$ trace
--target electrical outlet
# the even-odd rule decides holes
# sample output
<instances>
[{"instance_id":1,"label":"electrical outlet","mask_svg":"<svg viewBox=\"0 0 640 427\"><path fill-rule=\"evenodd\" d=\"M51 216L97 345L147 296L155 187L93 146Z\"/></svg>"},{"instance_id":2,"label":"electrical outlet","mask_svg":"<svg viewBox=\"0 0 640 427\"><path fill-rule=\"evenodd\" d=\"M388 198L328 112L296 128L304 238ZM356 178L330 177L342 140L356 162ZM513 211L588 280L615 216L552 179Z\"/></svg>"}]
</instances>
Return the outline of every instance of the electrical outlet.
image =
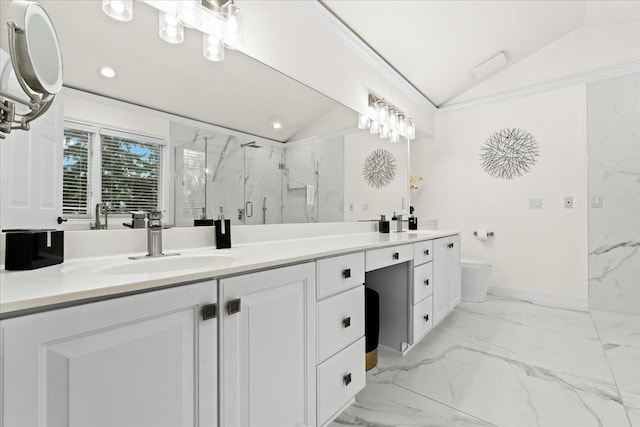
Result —
<instances>
[{"instance_id":1,"label":"electrical outlet","mask_svg":"<svg viewBox=\"0 0 640 427\"><path fill-rule=\"evenodd\" d=\"M366 211L365 212L369 210L369 206L368 203L364 203L362 206L362 211Z\"/></svg>"},{"instance_id":2,"label":"electrical outlet","mask_svg":"<svg viewBox=\"0 0 640 427\"><path fill-rule=\"evenodd\" d=\"M568 208L569 209L573 208L573 197L571 196L565 196L564 199L564 208Z\"/></svg>"},{"instance_id":3,"label":"electrical outlet","mask_svg":"<svg viewBox=\"0 0 640 427\"><path fill-rule=\"evenodd\" d=\"M591 207L594 208L602 208L603 204L603 197L600 195L593 195L591 198Z\"/></svg>"},{"instance_id":4,"label":"electrical outlet","mask_svg":"<svg viewBox=\"0 0 640 427\"><path fill-rule=\"evenodd\" d=\"M353 203L349 203L349 211L352 212L353 212L354 207L353 204Z\"/></svg>"},{"instance_id":5,"label":"electrical outlet","mask_svg":"<svg viewBox=\"0 0 640 427\"><path fill-rule=\"evenodd\" d=\"M529 199L529 209L542 209L542 203L543 199L541 198L531 198L533 199Z\"/></svg>"}]
</instances>

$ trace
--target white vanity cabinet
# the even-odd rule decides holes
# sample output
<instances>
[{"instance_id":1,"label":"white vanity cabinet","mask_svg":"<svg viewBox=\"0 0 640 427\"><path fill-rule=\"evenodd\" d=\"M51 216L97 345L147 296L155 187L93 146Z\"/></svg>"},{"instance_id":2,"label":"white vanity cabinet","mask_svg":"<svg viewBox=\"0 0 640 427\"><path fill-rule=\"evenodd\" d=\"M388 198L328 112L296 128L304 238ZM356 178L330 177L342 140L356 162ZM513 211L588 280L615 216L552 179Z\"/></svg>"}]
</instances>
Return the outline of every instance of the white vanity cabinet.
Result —
<instances>
[{"instance_id":1,"label":"white vanity cabinet","mask_svg":"<svg viewBox=\"0 0 640 427\"><path fill-rule=\"evenodd\" d=\"M364 252L317 260L317 286L318 290L317 315L317 423L318 427L328 425L347 406L354 400L355 396L365 385L365 302L365 256Z\"/></svg>"},{"instance_id":2,"label":"white vanity cabinet","mask_svg":"<svg viewBox=\"0 0 640 427\"><path fill-rule=\"evenodd\" d=\"M433 267L433 241L423 241L414 244L414 259L412 295L412 319L411 323L412 331L412 336L411 343L416 344L433 326Z\"/></svg>"},{"instance_id":3,"label":"white vanity cabinet","mask_svg":"<svg viewBox=\"0 0 640 427\"><path fill-rule=\"evenodd\" d=\"M291 427L316 425L316 276L315 262L237 276L220 280L220 379L220 425L239 427Z\"/></svg>"},{"instance_id":4,"label":"white vanity cabinet","mask_svg":"<svg viewBox=\"0 0 640 427\"><path fill-rule=\"evenodd\" d=\"M3 427L47 426L133 427L138 426L217 426L217 319L213 317L216 298L216 281L177 287L3 320L0 327L2 347L0 371Z\"/></svg>"},{"instance_id":5,"label":"white vanity cabinet","mask_svg":"<svg viewBox=\"0 0 640 427\"><path fill-rule=\"evenodd\" d=\"M461 281L460 258L460 235L456 235L434 240L433 273L433 302L434 326L441 322L461 301Z\"/></svg>"}]
</instances>

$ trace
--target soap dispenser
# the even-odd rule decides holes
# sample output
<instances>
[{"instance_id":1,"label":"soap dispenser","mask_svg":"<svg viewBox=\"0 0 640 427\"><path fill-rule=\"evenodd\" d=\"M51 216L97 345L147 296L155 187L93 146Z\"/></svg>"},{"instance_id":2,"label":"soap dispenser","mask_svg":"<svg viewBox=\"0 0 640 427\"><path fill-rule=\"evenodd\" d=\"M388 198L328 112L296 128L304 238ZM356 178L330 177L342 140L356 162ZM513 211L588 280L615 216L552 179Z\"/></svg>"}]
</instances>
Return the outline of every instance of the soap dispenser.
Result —
<instances>
[{"instance_id":1,"label":"soap dispenser","mask_svg":"<svg viewBox=\"0 0 640 427\"><path fill-rule=\"evenodd\" d=\"M225 249L231 247L231 231L230 220L224 218L223 209L224 208L220 207L219 219L214 221L215 231L216 249Z\"/></svg>"},{"instance_id":2,"label":"soap dispenser","mask_svg":"<svg viewBox=\"0 0 640 427\"><path fill-rule=\"evenodd\" d=\"M414 207L410 205L410 216L408 219L408 226L409 230L417 230L418 228L418 219L414 214Z\"/></svg>"},{"instance_id":3,"label":"soap dispenser","mask_svg":"<svg viewBox=\"0 0 640 427\"><path fill-rule=\"evenodd\" d=\"M204 206L202 209L202 213L200 219L194 219L194 226L213 226L214 224L214 220L212 219L208 219L206 215L206 209Z\"/></svg>"},{"instance_id":4,"label":"soap dispenser","mask_svg":"<svg viewBox=\"0 0 640 427\"><path fill-rule=\"evenodd\" d=\"M386 215L380 215L380 219L378 223L378 229L380 233L389 233L390 231L390 222L386 219Z\"/></svg>"}]
</instances>

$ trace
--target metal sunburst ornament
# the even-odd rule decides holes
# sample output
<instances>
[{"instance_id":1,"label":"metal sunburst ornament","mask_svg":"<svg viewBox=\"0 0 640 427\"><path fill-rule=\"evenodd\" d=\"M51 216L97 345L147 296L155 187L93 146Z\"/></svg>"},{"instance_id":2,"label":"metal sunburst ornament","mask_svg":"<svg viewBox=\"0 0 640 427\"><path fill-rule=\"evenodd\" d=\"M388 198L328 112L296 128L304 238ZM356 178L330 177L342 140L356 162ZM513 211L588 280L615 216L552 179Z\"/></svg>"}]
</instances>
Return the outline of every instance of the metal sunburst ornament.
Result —
<instances>
[{"instance_id":1,"label":"metal sunburst ornament","mask_svg":"<svg viewBox=\"0 0 640 427\"><path fill-rule=\"evenodd\" d=\"M521 176L528 172L536 162L539 155L538 148L538 144L534 136L522 129L516 128L504 128L490 136L485 142L481 150L480 158L482 162L482 166L483 170L493 177L507 179L513 179L514 177Z\"/></svg>"},{"instance_id":2,"label":"metal sunburst ornament","mask_svg":"<svg viewBox=\"0 0 640 427\"><path fill-rule=\"evenodd\" d=\"M375 188L380 188L386 186L394 179L396 170L396 160L392 153L384 149L377 149L368 155L364 162L363 169L363 176L368 185Z\"/></svg>"}]
</instances>

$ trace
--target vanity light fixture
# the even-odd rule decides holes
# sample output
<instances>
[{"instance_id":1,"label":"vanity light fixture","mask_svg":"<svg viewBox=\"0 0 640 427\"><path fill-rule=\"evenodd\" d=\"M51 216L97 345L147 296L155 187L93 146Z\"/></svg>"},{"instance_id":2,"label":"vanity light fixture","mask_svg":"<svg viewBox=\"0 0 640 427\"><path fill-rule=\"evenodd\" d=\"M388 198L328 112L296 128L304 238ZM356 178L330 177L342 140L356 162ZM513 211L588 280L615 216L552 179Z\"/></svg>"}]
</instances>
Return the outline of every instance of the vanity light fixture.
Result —
<instances>
[{"instance_id":1,"label":"vanity light fixture","mask_svg":"<svg viewBox=\"0 0 640 427\"><path fill-rule=\"evenodd\" d=\"M182 0L178 1L162 0L138 0L160 11L159 12L159 36L168 43L179 44L184 41L184 27L194 29L202 33L203 41L203 56L210 61L219 62L225 59L225 49L241 49L243 40L242 33L242 16L239 8L235 5L234 0ZM102 0L103 11L112 18L122 21L132 20L133 15L132 0Z\"/></svg>"},{"instance_id":2,"label":"vanity light fixture","mask_svg":"<svg viewBox=\"0 0 640 427\"><path fill-rule=\"evenodd\" d=\"M117 74L115 70L113 68L106 66L104 66L100 68L99 71L102 76L106 78L115 78Z\"/></svg>"},{"instance_id":3,"label":"vanity light fixture","mask_svg":"<svg viewBox=\"0 0 640 427\"><path fill-rule=\"evenodd\" d=\"M369 94L368 101L368 108L366 114L359 114L358 125L358 129L369 129L371 134L377 134L383 139L388 139L393 143L399 142L401 137L405 138L408 142L415 139L415 124L401 111L394 106L373 95Z\"/></svg>"}]
</instances>

